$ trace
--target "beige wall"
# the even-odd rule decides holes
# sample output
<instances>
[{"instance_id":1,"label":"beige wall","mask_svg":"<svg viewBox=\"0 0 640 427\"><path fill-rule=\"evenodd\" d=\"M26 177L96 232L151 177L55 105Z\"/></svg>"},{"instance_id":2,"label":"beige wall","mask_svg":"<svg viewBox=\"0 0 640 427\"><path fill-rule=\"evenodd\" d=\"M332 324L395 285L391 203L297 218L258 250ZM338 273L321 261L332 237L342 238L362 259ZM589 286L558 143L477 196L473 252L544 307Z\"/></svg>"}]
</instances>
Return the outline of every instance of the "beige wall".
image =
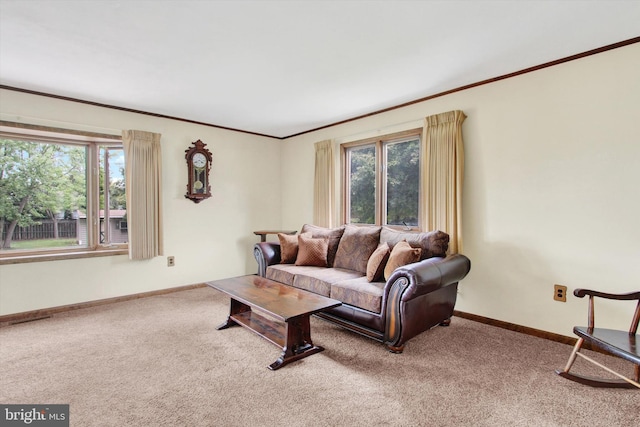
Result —
<instances>
[{"instance_id":1,"label":"beige wall","mask_svg":"<svg viewBox=\"0 0 640 427\"><path fill-rule=\"evenodd\" d=\"M4 120L119 134L122 129L137 129L162 133L165 234L165 255L175 255L176 265L170 268L166 266L166 256L147 261L131 261L125 256L7 265L0 266L0 315L101 299L197 283L208 280L255 272L257 268L252 255L252 245L260 239L251 232L259 229L280 227L281 205L278 177L272 180L266 179L260 167L267 164L273 170L279 170L281 141L208 127L9 91L0 91L0 117ZM187 177L185 151L196 139L201 139L213 153L211 180L213 197L198 204L184 198Z\"/></svg>"},{"instance_id":2,"label":"beige wall","mask_svg":"<svg viewBox=\"0 0 640 427\"><path fill-rule=\"evenodd\" d=\"M567 304L553 301L553 284L567 285L570 293L579 286L613 292L622 292L640 289L640 90L640 43L597 55L457 93L290 139L283 144L282 226L286 228L298 227L312 218L313 188L313 142L333 138L337 143L414 127L425 116L455 109L463 110L468 117L463 126L466 168L463 212L464 252L472 261L472 271L461 283L457 310L570 336L574 325L586 322L586 301L569 295ZM605 326L628 329L633 307L630 303L613 304L606 301L596 307L597 318Z\"/></svg>"},{"instance_id":3,"label":"beige wall","mask_svg":"<svg viewBox=\"0 0 640 427\"><path fill-rule=\"evenodd\" d=\"M257 239L251 231L262 228L279 227L295 229L312 220L314 143L331 137L338 143L415 127L425 116L459 108L468 115L463 128L465 139L464 252L472 261L472 272L461 283L457 310L571 336L572 325L585 322L587 302L570 296L566 304L551 300L554 282L573 288L584 287L619 293L639 289L640 267L640 196L640 138L640 43L608 52L281 141L173 121L7 91L0 92L0 111L2 119L118 133L120 129L141 129L163 134L166 255L176 255L176 267L168 268L164 257L138 263L119 257L0 266L0 315L189 284L256 271L250 248ZM186 170L183 152L196 138L208 143L214 155L212 179L214 197L198 205L184 199ZM604 302L596 309L603 326L627 328L632 307ZM262 166L282 173L266 181Z\"/></svg>"}]
</instances>

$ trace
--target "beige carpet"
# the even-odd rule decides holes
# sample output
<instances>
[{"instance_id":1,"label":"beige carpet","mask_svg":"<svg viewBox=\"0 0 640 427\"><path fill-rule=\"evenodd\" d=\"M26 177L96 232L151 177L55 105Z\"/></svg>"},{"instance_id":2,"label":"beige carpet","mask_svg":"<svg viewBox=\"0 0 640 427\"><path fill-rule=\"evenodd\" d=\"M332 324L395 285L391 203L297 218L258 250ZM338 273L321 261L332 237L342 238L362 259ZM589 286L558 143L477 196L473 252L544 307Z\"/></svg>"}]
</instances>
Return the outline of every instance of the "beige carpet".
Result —
<instances>
[{"instance_id":1,"label":"beige carpet","mask_svg":"<svg viewBox=\"0 0 640 427\"><path fill-rule=\"evenodd\" d=\"M387 352L382 345L315 318L311 319L313 341L327 350L272 372L265 367L278 357L279 349L240 326L217 332L215 327L226 319L229 299L212 289L202 288L60 314L48 319L0 328L0 403L70 404L71 426L536 426L640 426L640 391L592 389L555 376L554 369L564 365L571 347L455 317L450 328L437 327L410 341L401 356ZM629 375L633 367L617 359L595 354ZM585 373L599 373L579 359L575 365Z\"/></svg>"}]
</instances>

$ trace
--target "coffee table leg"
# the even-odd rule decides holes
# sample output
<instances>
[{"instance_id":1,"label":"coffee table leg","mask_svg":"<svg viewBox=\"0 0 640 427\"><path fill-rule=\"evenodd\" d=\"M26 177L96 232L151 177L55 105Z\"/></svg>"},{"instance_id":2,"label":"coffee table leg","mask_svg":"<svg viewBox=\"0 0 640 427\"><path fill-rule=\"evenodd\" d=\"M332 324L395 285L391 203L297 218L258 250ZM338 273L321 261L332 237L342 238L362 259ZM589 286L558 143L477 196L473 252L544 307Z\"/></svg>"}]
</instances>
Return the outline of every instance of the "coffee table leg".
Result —
<instances>
[{"instance_id":1,"label":"coffee table leg","mask_svg":"<svg viewBox=\"0 0 640 427\"><path fill-rule=\"evenodd\" d=\"M217 330L221 330L232 326L239 325L236 321L232 319L232 316L241 313L251 311L251 307L238 301L234 299L231 299L230 306L230 314L225 323L224 323L217 327Z\"/></svg>"},{"instance_id":2,"label":"coffee table leg","mask_svg":"<svg viewBox=\"0 0 640 427\"><path fill-rule=\"evenodd\" d=\"M291 319L285 324L286 330L286 341L281 355L275 362L268 366L269 369L276 370L287 364L319 352L325 349L320 346L314 346L311 340L310 329L309 315L305 315L297 318Z\"/></svg>"}]
</instances>

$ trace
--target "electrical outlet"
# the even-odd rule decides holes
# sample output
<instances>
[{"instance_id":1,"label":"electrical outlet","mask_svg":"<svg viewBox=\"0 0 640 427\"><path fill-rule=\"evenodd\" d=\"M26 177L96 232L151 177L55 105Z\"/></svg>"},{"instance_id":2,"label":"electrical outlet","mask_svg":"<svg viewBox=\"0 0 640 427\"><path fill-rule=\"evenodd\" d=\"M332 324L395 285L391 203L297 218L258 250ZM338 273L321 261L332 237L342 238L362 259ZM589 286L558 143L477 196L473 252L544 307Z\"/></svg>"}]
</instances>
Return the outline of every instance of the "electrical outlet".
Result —
<instances>
[{"instance_id":1,"label":"electrical outlet","mask_svg":"<svg viewBox=\"0 0 640 427\"><path fill-rule=\"evenodd\" d=\"M176 266L175 265L175 257L173 256L168 256L167 259L167 266L170 267Z\"/></svg>"},{"instance_id":2,"label":"electrical outlet","mask_svg":"<svg viewBox=\"0 0 640 427\"><path fill-rule=\"evenodd\" d=\"M566 299L567 287L562 285L555 284L554 287L554 300L564 302L566 302Z\"/></svg>"}]
</instances>

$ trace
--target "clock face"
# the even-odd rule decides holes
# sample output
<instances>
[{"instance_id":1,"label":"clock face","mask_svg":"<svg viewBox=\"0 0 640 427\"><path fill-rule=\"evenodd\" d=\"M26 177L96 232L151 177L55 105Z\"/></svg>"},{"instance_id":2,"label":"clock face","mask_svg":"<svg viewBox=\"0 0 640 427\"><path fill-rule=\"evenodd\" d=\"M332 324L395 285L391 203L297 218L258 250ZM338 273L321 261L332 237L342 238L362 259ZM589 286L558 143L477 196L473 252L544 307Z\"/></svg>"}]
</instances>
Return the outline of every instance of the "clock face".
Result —
<instances>
[{"instance_id":1,"label":"clock face","mask_svg":"<svg viewBox=\"0 0 640 427\"><path fill-rule=\"evenodd\" d=\"M207 161L206 156L202 153L195 153L192 158L192 162L195 167L201 168L205 166Z\"/></svg>"}]
</instances>

